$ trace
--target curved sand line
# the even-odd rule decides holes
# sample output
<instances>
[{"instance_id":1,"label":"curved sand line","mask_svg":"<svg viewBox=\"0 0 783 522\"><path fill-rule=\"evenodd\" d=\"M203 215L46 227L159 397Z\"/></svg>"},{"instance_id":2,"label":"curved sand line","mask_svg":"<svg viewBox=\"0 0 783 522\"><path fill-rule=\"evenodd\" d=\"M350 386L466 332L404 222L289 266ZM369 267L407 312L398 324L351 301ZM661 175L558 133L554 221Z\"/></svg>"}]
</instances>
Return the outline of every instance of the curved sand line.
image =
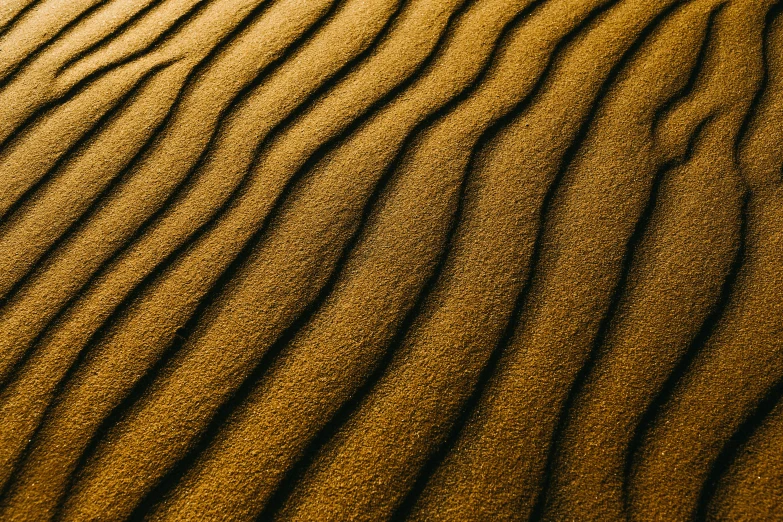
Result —
<instances>
[{"instance_id":1,"label":"curved sand line","mask_svg":"<svg viewBox=\"0 0 783 522\"><path fill-rule=\"evenodd\" d=\"M783 2L761 0L12 0L0 10L0 519L313 520L768 520L779 516L783 505L783 296Z\"/></svg>"}]
</instances>

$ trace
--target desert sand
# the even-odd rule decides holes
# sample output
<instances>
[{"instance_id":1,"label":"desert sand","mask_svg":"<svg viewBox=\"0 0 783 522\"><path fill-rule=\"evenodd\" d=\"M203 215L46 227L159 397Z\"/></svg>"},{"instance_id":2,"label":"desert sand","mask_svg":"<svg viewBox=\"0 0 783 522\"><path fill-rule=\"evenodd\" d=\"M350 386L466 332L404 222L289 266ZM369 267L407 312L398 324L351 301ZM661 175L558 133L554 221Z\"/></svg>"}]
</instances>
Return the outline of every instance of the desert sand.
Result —
<instances>
[{"instance_id":1,"label":"desert sand","mask_svg":"<svg viewBox=\"0 0 783 522\"><path fill-rule=\"evenodd\" d=\"M228 520L616 521L783 520L783 1L768 0L1 0L0 5L0 521Z\"/></svg>"}]
</instances>

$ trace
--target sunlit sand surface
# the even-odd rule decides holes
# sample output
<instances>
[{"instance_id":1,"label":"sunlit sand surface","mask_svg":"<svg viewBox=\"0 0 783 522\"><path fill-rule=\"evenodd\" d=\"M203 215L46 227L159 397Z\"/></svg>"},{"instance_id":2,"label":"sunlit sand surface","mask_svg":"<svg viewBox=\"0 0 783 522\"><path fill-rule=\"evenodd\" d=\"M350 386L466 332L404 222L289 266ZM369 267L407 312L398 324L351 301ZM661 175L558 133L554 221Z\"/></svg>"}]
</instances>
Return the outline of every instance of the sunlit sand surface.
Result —
<instances>
[{"instance_id":1,"label":"sunlit sand surface","mask_svg":"<svg viewBox=\"0 0 783 522\"><path fill-rule=\"evenodd\" d=\"M602 521L783 520L783 3L772 0L6 0L0 3L0 521L85 520L547 520Z\"/></svg>"}]
</instances>

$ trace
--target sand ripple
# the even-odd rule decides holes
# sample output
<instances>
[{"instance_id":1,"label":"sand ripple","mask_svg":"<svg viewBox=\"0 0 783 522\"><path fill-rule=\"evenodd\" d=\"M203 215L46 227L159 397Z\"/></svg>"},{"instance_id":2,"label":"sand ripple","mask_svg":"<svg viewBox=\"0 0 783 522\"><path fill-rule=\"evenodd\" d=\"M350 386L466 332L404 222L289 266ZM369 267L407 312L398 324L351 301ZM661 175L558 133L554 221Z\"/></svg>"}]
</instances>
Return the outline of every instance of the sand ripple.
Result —
<instances>
[{"instance_id":1,"label":"sand ripple","mask_svg":"<svg viewBox=\"0 0 783 522\"><path fill-rule=\"evenodd\" d=\"M0 520L399 520L783 520L783 64L783 1L757 0L10 0L0 5Z\"/></svg>"}]
</instances>

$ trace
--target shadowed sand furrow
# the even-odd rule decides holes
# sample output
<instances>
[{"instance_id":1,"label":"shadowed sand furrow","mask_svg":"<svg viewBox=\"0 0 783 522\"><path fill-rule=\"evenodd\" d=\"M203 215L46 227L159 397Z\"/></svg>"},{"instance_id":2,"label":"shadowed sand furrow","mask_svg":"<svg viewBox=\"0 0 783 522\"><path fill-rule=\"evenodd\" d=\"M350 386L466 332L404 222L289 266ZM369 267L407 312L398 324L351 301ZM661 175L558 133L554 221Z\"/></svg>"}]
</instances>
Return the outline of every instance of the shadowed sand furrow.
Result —
<instances>
[{"instance_id":1,"label":"shadowed sand furrow","mask_svg":"<svg viewBox=\"0 0 783 522\"><path fill-rule=\"evenodd\" d=\"M296 273L289 268L287 285L281 288L278 283L282 274L268 268L273 266L296 267L297 261L301 268L296 271L318 269L318 262L328 270L328 265L319 259L323 248L328 247L329 242L336 242L335 234L343 232L344 226L332 224L322 218L326 206L347 203L361 207L364 200L360 199L363 193L369 195L377 178L383 172L350 172L352 165L364 167L368 166L356 162L355 158L364 156L371 147L377 145L380 130L384 131L386 141L394 138L389 131L395 123L400 132L398 140L411 133L411 126L418 126L420 110L415 110L416 105L408 106L400 109L395 105L393 110L384 111L363 128L349 141L350 145L342 148L326 160L326 164L321 170L316 167L317 177L312 177L312 182L305 183L301 190L324 192L330 195L323 202L306 199L306 207L302 208L299 203L292 203L290 208L284 208L284 214L270 232L269 240L247 266L252 268L247 275L256 279L253 283L242 287L243 293L247 294L246 289L263 292L257 297L239 294L240 299L255 298L258 306L274 300L269 293L278 292L277 303L285 303L283 294L300 285L293 277ZM205 332L196 332L196 341L185 345L182 356L178 356L170 367L162 370L157 380L162 385L158 396L150 395L131 411L129 419L145 414L144 409L169 409L172 405L169 398L173 391L171 386L160 378L168 372L174 372L168 382L173 384L175 390L181 387L180 380L192 381L193 376L187 376L192 362L199 359L216 361L211 367L219 371L199 377L205 386L214 387L213 400L217 401L239 383L233 384L228 378L231 372L248 372L241 365L251 364L253 341L257 342L255 350L262 352L280 331L279 321L285 321L286 317L275 318L273 309L270 314L258 316L266 322L258 324L254 332L257 337L239 337L229 345L222 343L214 345L214 333L231 325L221 321ZM455 73L463 75L462 82L473 81L476 77L464 76L467 72L447 66L432 69L431 73L415 84L413 91L407 98L410 104L438 102L437 98L432 101L433 83L441 81L441 98L458 93L448 92L456 88L465 89L447 81L453 81ZM187 442L182 438L188 428L178 422L160 426L157 436L163 443L162 433L171 433L166 444L172 452L180 443L175 441ZM305 237L305 242L299 247L288 250L279 248L276 244L291 244L298 240L302 233L325 226L330 227L316 234L316 238ZM467 43L466 39L455 39L455 43L447 51L454 61L462 50L459 46ZM104 448L98 448L96 453L103 462L117 458L115 454L108 458L100 453L115 446L109 442ZM193 405L201 408L205 415L210 415L209 402L200 401ZM217 317L226 321L238 321L234 314L225 314ZM128 431L123 427L132 422L125 418L116 430ZM350 206L341 212L331 211L337 215L350 216ZM299 262L295 257L291 259L292 254L299 256L306 254L313 256L311 260L306 257ZM393 154L400 148L392 142L388 150ZM132 446L126 446L126 453L129 457L134 451ZM464 27L465 32L470 28L470 13ZM304 275L313 280L315 275L306 272L296 277ZM144 433L131 436L147 438ZM500 14L498 22L502 23L504 14ZM173 411L168 420L176 419ZM408 114L408 123L401 117ZM362 192L360 182L367 187ZM494 6L488 5L483 8L489 10ZM472 17L481 16L481 10ZM288 306L298 306L295 301ZM380 161L380 167L388 162ZM154 382L151 387L156 388L158 384ZM306 302L305 296L298 299ZM339 190L350 190L346 194ZM448 65L456 65L452 60ZM299 194L295 190L294 199ZM351 202L351 192L355 193ZM271 336L268 341L263 336ZM482 14L487 17L487 10ZM139 457L132 457L137 462Z\"/></svg>"},{"instance_id":2,"label":"shadowed sand furrow","mask_svg":"<svg viewBox=\"0 0 783 522\"><path fill-rule=\"evenodd\" d=\"M631 512L639 517L660 517L677 520L690 518L696 510L699 491L720 448L741 421L743 415L777 379L781 370L773 364L780 342L774 304L749 311L755 300L767 301L776 287L768 282L762 289L753 280L775 269L765 260L769 254L757 242L757 206L752 195L742 213L743 261L736 276L726 285L716 309L720 314L710 316L688 353L675 371L677 381L665 384L660 399L656 399L653 420L645 427L633 452L634 464L630 469L629 497ZM696 92L691 108L698 112L699 97L703 97L703 104L719 104L723 126L717 128L710 160L714 165L722 154L726 167L715 174L723 185L730 172L736 169L734 144L761 74L760 53L728 53L741 44L760 50L764 16L771 2L759 2L754 5L728 6L716 26L716 55L725 54L704 87ZM748 77L746 90L732 90L734 98L724 95L709 96L709 91L725 93L726 81L736 85L736 71L752 69L758 72ZM677 497L661 492L663 473L669 484L676 484ZM719 411L710 411L710 406L720 402ZM742 378L742 374L754 376L751 382ZM732 364L738 356L744 363ZM725 206L725 197L716 205ZM774 249L774 241L767 248ZM733 193L738 189L727 187Z\"/></svg>"},{"instance_id":3,"label":"shadowed sand furrow","mask_svg":"<svg viewBox=\"0 0 783 522\"><path fill-rule=\"evenodd\" d=\"M782 456L780 449L783 442L783 381L779 381L771 391L770 404L761 404L760 418L750 418L754 423L763 418L763 422L754 430L748 426L741 426L752 430L747 433L748 437L742 436L743 441L738 441L737 455L732 455L731 469L721 479L714 494L706 496L703 501L713 501L704 505L701 516L708 520L775 520L780 514L780 500L783 496L783 474L781 474Z\"/></svg>"},{"instance_id":4,"label":"shadowed sand furrow","mask_svg":"<svg viewBox=\"0 0 783 522\"><path fill-rule=\"evenodd\" d=\"M242 87L232 100L225 105L215 117L210 139L207 144L192 139L193 135L181 134L172 136L167 130L177 124L178 118L186 118L188 110L197 110L198 104L203 102L205 96L209 96L211 92L188 92L187 87L179 88L178 83L169 81L169 85L180 89L173 107L147 141L153 145L148 155L136 154L130 162L130 166L123 168L113 181L100 188L88 209L81 206L68 195L69 190L63 190L62 183L53 185L50 191L54 199L58 198L72 210L71 221L65 221L67 214L62 210L57 211L56 203L45 204L48 210L56 214L63 223L61 229L52 224L49 228L53 234L48 237L29 225L25 227L24 217L15 237L11 236L9 241L14 241L18 244L28 244L28 251L36 252L31 244L42 243L41 250L46 249L41 259L48 262L47 257L64 243L66 252L55 256L52 271L58 276L57 269L66 264L66 271L72 268L67 264L75 262L82 267L81 272L71 273L71 283L76 287L83 286L91 275L102 266L122 245L119 240L102 258L94 252L95 234L90 235L90 229L106 230L119 213L127 222L127 214L122 213L128 209L127 200L133 198L135 189L156 172L155 167L160 167L160 163L155 162L156 157L164 157L171 156L173 151L182 153L185 148L186 155L169 159L167 173L172 174L177 173L181 176L178 183L171 186L177 179L173 176L169 183L169 195L159 205L157 210L145 216L140 216L143 220L134 232L131 228L126 233L130 235L128 242L144 233L148 224L155 220L198 169L218 134L219 122L223 121L236 105L240 104L247 93L265 77L265 73L276 65L274 61L258 71L254 80ZM44 272L39 279L43 279L43 283L36 286L29 285L26 278L20 279L18 284L9 292L12 296L19 286L27 284L28 291L24 305L13 307L12 312L39 307L42 298L48 303L52 311L56 312L57 308L52 306L56 292L47 287L46 283L52 281L52 274ZM91 266L81 263L79 257L73 254L73 250L79 253L88 252L84 255L92 258ZM28 322L29 340L40 330L41 323L36 326ZM202 148L193 150L189 156L185 144L189 142ZM119 207L106 209L103 199L107 194L111 203ZM19 319L18 313L6 322L12 328L18 328L13 319ZM73 292L60 292L61 303L65 301ZM40 261L28 269L28 274L44 264ZM178 116L176 111L181 108L185 111L186 116ZM189 74L191 78L199 78L197 70ZM120 184L124 176L130 177L127 184ZM119 190L113 193L112 189L119 184ZM241 54L244 50L240 47L235 54ZM187 169L187 160L191 162L191 168ZM154 137L160 138L154 142L149 141ZM219 86L220 76L215 81ZM79 228L86 222L86 227ZM60 277L57 282L63 283ZM79 171L79 165L74 170ZM259 29L264 30L263 24ZM150 168L150 163L155 166ZM162 129L159 135L158 129Z\"/></svg>"},{"instance_id":5,"label":"shadowed sand furrow","mask_svg":"<svg viewBox=\"0 0 783 522\"><path fill-rule=\"evenodd\" d=\"M567 421L560 438L551 493L549 515L552 519L570 512L582 518L619 519L623 515L622 493L624 458L637 417L656 382L654 375L659 374L657 386L671 369L671 362L695 334L694 330L705 317L708 303L699 303L717 292L717 285L731 260L733 249L730 245L728 252L713 248L705 240L717 237L713 224L724 222L722 229L730 231L735 218L733 212L724 217L724 207L714 210L704 204L677 208L688 201L681 195L696 191L697 186L687 184L699 170L708 169L712 158L706 155L708 149L700 138L698 149L687 155L683 166L664 165L657 186L659 208L651 208L645 231L639 230L637 253L627 266L627 289L615 297L612 316L607 315L597 342L597 351L591 368L584 366L582 384L564 417ZM702 48L708 48L711 30L700 29L697 20L711 26L721 7L713 2L692 5L685 24L696 38L700 30L707 30ZM652 121L662 120L656 115L690 94L702 72L703 57L700 51L693 66L690 78L680 94L658 110ZM683 240L692 247L687 263L681 262L677 271L670 269L684 247ZM665 149L658 152L664 158L670 158L682 153ZM702 258L696 244L704 244L708 259ZM681 231L681 222L693 222L687 233ZM699 273L703 282L684 285ZM711 120L705 120L705 134L712 130ZM698 48L693 40L687 46L694 51ZM698 176L700 186L704 184L704 176ZM646 262L647 256L653 256L654 263ZM695 216L708 217L699 222ZM702 237L692 235L701 230ZM715 277L707 277L713 269ZM708 18L704 12L712 9ZM723 176L719 169L714 175Z\"/></svg>"},{"instance_id":6,"label":"shadowed sand furrow","mask_svg":"<svg viewBox=\"0 0 783 522\"><path fill-rule=\"evenodd\" d=\"M241 63L257 78L262 77L265 63L252 60L265 56L271 62L287 43L285 37L268 40L267 47L256 48L254 53L247 52L257 37L280 19L288 6L284 3L268 17L262 17L241 32L244 25L263 12L263 4L246 14L245 23L233 28L240 33L238 42L231 42L232 33L222 37L215 48L203 50L197 63L180 61L175 69L178 77L168 82L168 87L177 96L168 113L149 137L144 147L134 156L110 166L112 170L104 174L115 178L101 192L85 212L73 215L65 234L59 236L56 226L50 235L35 239L47 249L32 259L17 255L4 260L6 264L5 284L11 286L22 270L28 273L43 266L34 277L19 280L23 286L14 290L43 293L47 302L53 304L59 298L62 303L68 298L69 290L83 284L104 260L123 244L123 239L127 238L155 212L156 202L159 208L189 173L188 166L198 164L210 140L208 135L200 135L197 131L211 128L213 137L219 121L232 106L232 97L239 100L244 86L241 80L235 82L232 89L220 90L226 86L225 78L238 71ZM200 106L204 101L223 98L223 105L215 104L208 114ZM200 125L178 125L182 121L196 115ZM167 176L152 184L148 181L157 177L160 172L167 172ZM13 330L19 314L6 323ZM145 207L137 208L138 197L146 203ZM296 32L303 19L291 24ZM113 231L111 238L106 235L107 229ZM213 57L224 58L215 62L209 59ZM219 52L229 42L228 48Z\"/></svg>"},{"instance_id":7,"label":"shadowed sand furrow","mask_svg":"<svg viewBox=\"0 0 783 522\"><path fill-rule=\"evenodd\" d=\"M38 0L9 0L0 7L0 36L2 36L22 17L40 1Z\"/></svg>"},{"instance_id":8,"label":"shadowed sand furrow","mask_svg":"<svg viewBox=\"0 0 783 522\"><path fill-rule=\"evenodd\" d=\"M79 337L89 336L100 322L100 318L105 316L118 301L122 301L122 293L117 292L118 288L134 284L134 277L140 277L144 264L139 264L146 260L155 259L154 255L159 249L170 245L170 240L165 237L156 241L157 232L166 232L168 227L162 226L146 237L152 242L142 243L141 247L151 245L158 248L136 248L115 266L108 276L99 278L100 284L86 295L77 305L72 313L68 313L63 319L64 325L49 337L45 337L35 361L27 365L33 368L49 364L44 361L56 361L51 367L50 379L55 378L51 385L43 385L41 372L28 372L13 386L9 401L4 407L6 414L22 421L30 429L36 425L35 418L29 415L30 405L37 401L40 406L46 405L42 399L52 392L52 385L63 376L62 360L65 353L78 354L77 349L83 342ZM207 169L225 175L227 167L235 170L242 167L241 162L226 165L225 162L206 160ZM246 133L246 126L258 117L252 103L244 113L246 118L252 118L244 126L240 125L234 130L240 133ZM255 103L270 102L270 95L276 91L264 88L257 93ZM196 217L191 214L185 214L189 217L169 220L170 225L180 228L192 224L187 220ZM281 74L278 78L282 81L291 80L290 74ZM26 440L24 436L17 430L13 436L18 440ZM295 72L301 70L300 66L291 68ZM267 84L273 87L277 84L270 80ZM184 210L194 210L186 204ZM403 24L403 28L416 29ZM142 256L132 253L142 251ZM207 186L207 190L214 190L214 187ZM391 47L391 52L400 51ZM27 415L22 414L25 410L29 411ZM203 201L203 196L195 201ZM283 92L290 92L287 87ZM233 137L228 134L225 139Z\"/></svg>"},{"instance_id":9,"label":"shadowed sand furrow","mask_svg":"<svg viewBox=\"0 0 783 522\"><path fill-rule=\"evenodd\" d=\"M177 117L181 118L185 118L188 110L192 111L197 110L197 106L199 102L199 95L201 95L203 100L210 95L214 101L214 90L226 87L225 81L221 81L220 71L221 63L225 63L223 73L225 77L230 71L236 73L240 64L245 63L251 66L251 70L261 68L265 64L256 62L251 64L248 62L253 59L253 54L248 53L246 49L243 48L242 44L248 45L252 42L257 40L258 35L254 34L254 30L262 33L266 28L263 22L268 24L276 22L274 9L270 12L271 20L262 18L260 22L249 28L249 31L239 37L239 43L231 46L228 51L229 56L227 60L228 63L219 61L216 66L218 74L211 76L208 72L199 77L202 81L199 85L199 88L187 93L183 99L183 103L177 106L181 110L175 114L174 118L168 123L173 126L172 122L176 123ZM142 159L142 176L145 172L143 169L144 165L149 165L156 153L160 156L165 157L170 162L181 160L175 164L181 166L181 162L185 160L181 155L177 158L170 155L166 156L166 144L173 142L173 145L167 145L172 149L182 151L183 148L187 153L188 149L184 146L183 140L177 140L176 137L182 137L186 139L189 135L194 137L195 132L192 125L188 128L178 127L180 132L179 136L175 135L173 138L164 131L163 139L159 142L159 148L153 148L151 152ZM98 213L98 220L108 214L110 219L112 214L119 214L117 217L124 220L124 223L132 225L132 222L129 223L129 216L127 211L123 212L122 203L122 195L128 196L128 192L132 193L133 185L129 188L126 184L125 186L120 186L120 195L115 194L116 198L120 200L120 208L107 204L101 207L102 213ZM87 238L77 236L77 241L81 239L83 245L86 241L86 247L92 247L94 246L89 236L90 228L89 229L90 222L88 222L86 227L87 231ZM150 168L146 171L147 175L150 176L163 166L159 163L153 163ZM279 41L272 40L268 40L269 45L272 46L272 52L275 53L274 46L286 42L282 37ZM137 187L141 185L143 189L144 182L139 182L138 175L131 178L131 183L135 182ZM291 25L293 25L292 29L296 30L303 21L299 20ZM310 12L316 15L319 15L317 6L312 6ZM65 263L69 259L68 254L71 253L67 250L59 259L65 258ZM231 60L231 52L240 56L240 60ZM202 120L207 125L210 118L205 118L202 110L201 112ZM226 89L222 91L224 97L231 94L231 90ZM150 194L149 190L147 190L146 196L150 201L154 193ZM91 257L93 262L99 261L94 254L87 256ZM260 53L265 50L256 46L256 52ZM280 8L280 11L287 9L284 2ZM170 184L176 178L173 176L168 180ZM56 290L49 290L49 298L51 298L51 293ZM122 238L114 237L114 242ZM48 276L49 272L44 272L44 277ZM214 79L215 84L207 81ZM281 16L282 12L278 13L278 20ZM177 171L168 171L170 175ZM82 269L89 268L81 264ZM127 192L121 190L126 188ZM130 199L134 198L131 194ZM214 69L209 72L215 72ZM191 93L191 96L186 95Z\"/></svg>"},{"instance_id":10,"label":"shadowed sand furrow","mask_svg":"<svg viewBox=\"0 0 783 522\"><path fill-rule=\"evenodd\" d=\"M369 344L366 343L372 339L363 340L354 333L351 342L358 343L352 350L351 359L347 359L348 353L344 351L349 347L334 343L338 335L343 335L350 334L346 331L341 333L337 325L357 325L356 321L345 321L346 318L334 317L324 320L323 318L335 313L333 308L329 306L329 302L333 302L336 299L344 299L344 296L339 297L341 292L338 290L336 295L327 297L324 305L329 311L323 310L319 311L316 317L313 321L319 323L332 324L336 325L325 332L320 328L309 326L305 327L307 331L315 332L323 340L313 339L307 339L303 342L297 342L301 339L301 335L294 341L296 348L289 348L285 350L287 355L284 360L289 360L293 358L297 360L297 364L293 365L295 369L286 373L282 376L276 376L268 386L274 391L261 392L261 389L253 391L252 407L254 415L254 419L262 418L273 419L275 415L285 415L284 411L278 410L274 412L265 409L272 404L276 404L285 403L287 399L293 401L298 401L291 404L292 411L289 415L295 411L301 414L304 408L308 408L306 398L303 402L299 402L305 397L297 397L298 393L291 388L291 383L301 379L303 373L311 384L306 387L308 389L307 396L318 402L313 405L320 404L319 408L332 406L332 411L339 404L339 400L330 400L326 392L333 393L338 392L338 388L333 387L338 383L329 384L330 381L324 381L321 385L321 380L311 375L313 370L312 363L307 363L307 361L319 361L323 362L332 356L337 358L338 354L335 350L339 348L344 353L340 356L343 360L343 367L338 373L334 373L334 376L341 375L341 380L344 380L346 386L350 386L355 389L356 384L351 384L355 379L347 379L348 375L355 374L361 368L366 367L366 363L364 363L360 360L357 361L357 357L361 357L366 358L367 362L371 361L369 356L372 352L378 354L382 349L386 343L382 338L377 338L378 331L376 335L377 340ZM220 471L216 468L207 472L205 476L211 476L216 472L221 474L225 471L227 480L233 469L241 468L245 468L247 472L251 471L247 467L247 463L241 465L241 462L246 461L248 457L247 452L255 450L260 459L254 465L256 471L245 480L253 480L257 488L268 482L269 485L262 486L269 492L269 488L275 485L274 477L267 473L263 473L272 466L283 471L278 463L274 463L263 460L265 452L257 451L259 447L252 445L242 448L241 441L248 440L250 436L255 440L266 440L266 444L273 445L278 444L284 440L292 442L288 451L293 452L285 459L289 461L297 453L301 452L306 439L301 435L308 432L312 433L323 421L318 418L324 419L324 411L320 416L313 419L313 424L309 425L298 424L290 426L290 430L298 430L290 432L277 430L273 430L266 431L272 426L259 424L256 419L249 424L241 427L235 432L232 438L233 442L227 440L222 447L226 447L231 454L222 456L213 460L210 458L210 466L213 462L216 464L220 462L235 462L234 466L228 468L220 464ZM437 143L443 142L441 136L450 134L454 137L454 121L458 121L458 115L463 116L463 122L465 113L469 111L468 106L471 102L466 101L461 104L459 108L452 111L448 118L442 122L419 140L414 155L418 160L419 166L421 159L429 157L427 153L437 151ZM401 279L403 274L408 266L401 254L403 252L402 247L406 244L402 241L395 241L398 255L394 260L397 266L387 264L383 269L387 276ZM382 306L387 309L392 313L397 313L394 308L400 308L398 304L396 307L393 301L382 305L380 301L392 297L379 294L374 297L367 295L366 285L368 282L367 277L359 278L360 284L356 284L356 275L353 273L349 285L364 289L365 294L362 298L375 300L374 306ZM432 185L427 190L434 191L442 190L441 185L427 182L435 181L425 176L418 175L418 185L414 184L413 188L405 189L420 192L427 186L420 185L423 183ZM495 74L491 74L492 79L487 79L487 87L482 86L476 92L476 96L481 96L485 101L485 105L487 97L485 93L490 93L494 91L489 87L498 76L502 79L503 69L501 68ZM363 271L367 270L367 266L376 266L367 271L369 273L377 273L379 269L376 265L384 259L371 259L365 260L361 269ZM209 495L213 487L219 487L219 483L214 486L208 483L202 485L198 495ZM407 172L418 162L413 159L404 161L405 178L409 178L411 174ZM504 58L506 64L516 63L518 59L512 59L515 54L506 47L504 54L508 57ZM416 244L417 238L422 238L419 232L404 241L412 241L412 245ZM348 267L355 257L351 251L347 261L339 261L338 266L346 262ZM517 37L517 42L524 41L524 36L530 33L522 30ZM359 303L353 302L351 307L357 310L361 310L366 309ZM308 345L322 347L317 354L308 349ZM387 315L383 320L391 325L400 321L394 320ZM412 250L412 256L409 261L417 258L416 253L420 251L420 248ZM340 392L343 400L350 391L350 388ZM453 197L453 189L450 195L443 202L448 204ZM257 497L258 493L255 493L253 501L256 503L262 500ZM441 165L440 169L446 168L448 164L441 160ZM350 274L355 271L345 267L344 272ZM336 289L343 285L338 280L331 284L337 284ZM387 330L387 340L391 335L394 330ZM378 287L374 289L375 293L382 291L383 287ZM184 507L186 501L192 501L192 499L183 499L181 502ZM439 219L448 219L448 213L441 213L444 217ZM373 332L373 329L367 325L366 332ZM239 415L246 417L248 413L245 411ZM255 378L249 380L250 385L254 384ZM405 246L405 250L411 251L411 246ZM455 173L457 176L461 169L458 167ZM347 310L341 310L337 313L347 313ZM371 239L365 241L377 242L377 237L375 240ZM307 368L301 368L302 364L307 364ZM302 387L297 385L295 389L299 390ZM245 492L250 496L252 490ZM527 84L523 81L520 88ZM432 224L436 224L439 222L435 219ZM517 48L514 52L518 54L520 52ZM431 206L436 210L440 206ZM423 218L416 221L423 223ZM393 275L399 271L400 276ZM527 80L528 85L533 78ZM398 215L399 211L395 211L394 215ZM258 369L262 371L264 364ZM491 111L486 115L491 117ZM444 152L452 150L446 148ZM279 387L283 387L282 389L274 390ZM270 392L274 398L269 397ZM455 189L459 184L454 184ZM447 152L446 157L451 156ZM344 341L349 342L348 337ZM506 71L508 70L508 65L506 65ZM513 91L508 93L509 97ZM477 121L481 121L481 116ZM396 294L400 290L395 290ZM259 410L259 408L264 408L264 410ZM259 482L260 478L264 482ZM169 510L177 509L173 507ZM354 316L357 321L359 318ZM363 364L358 365L359 361ZM404 309L409 307L400 307ZM546 56L545 52L542 57ZM427 211L431 212L432 208ZM508 72L504 73L508 76ZM420 279L419 275L416 279ZM349 363L353 360L353 364ZM326 378L325 374L322 378ZM449 178L446 178L447 183ZM369 317L366 319L373 319ZM333 346L336 348L329 348Z\"/></svg>"},{"instance_id":11,"label":"shadowed sand furrow","mask_svg":"<svg viewBox=\"0 0 783 522\"><path fill-rule=\"evenodd\" d=\"M350 94L350 90L349 93L346 94ZM204 275L209 275L207 274L206 274ZM130 353L133 354L133 352ZM338 99L339 101L339 98Z\"/></svg>"},{"instance_id":12,"label":"shadowed sand furrow","mask_svg":"<svg viewBox=\"0 0 783 522\"><path fill-rule=\"evenodd\" d=\"M770 273L779 271L778 235L780 230L776 225L775 197L763 189L771 180L760 177L746 179L751 191L744 217L747 224L744 261L725 300L721 316L717 318L710 335L679 373L679 380L670 388L642 442L636 458L630 490L630 499L634 510L658 513L668 518L688 519L698 508L699 493L724 444L746 416L781 375L778 353L781 347L778 281L768 278ZM660 485L654 484L651 475L669 459L677 459L676 474L667 469L667 476L678 485L679 494L676 499L660 492ZM763 18L763 9L753 12L757 21ZM751 40L751 45L761 46L761 35L758 31L758 40ZM740 39L738 33L733 42L727 37L727 49ZM721 403L720 411L710 411L710 405ZM654 509L649 508L652 494L656 496ZM748 169L747 156L741 163ZM677 412L689 411L685 417ZM688 448L689 454L683 454L683 448Z\"/></svg>"},{"instance_id":13,"label":"shadowed sand furrow","mask_svg":"<svg viewBox=\"0 0 783 522\"><path fill-rule=\"evenodd\" d=\"M419 513L423 516L433 517L439 512L441 517L449 518L461 512L461 516L476 516L483 511L483 516L498 517L509 517L520 510L529 511L535 498L536 491L533 486L537 480L535 467L543 464L543 455L527 457L529 465L534 466L529 472L518 466L510 473L500 467L493 470L484 464L489 460L494 460L487 455L484 459L470 452L503 452L504 457L513 462L519 459L513 452L521 452L524 448L516 447L514 443L506 442L496 446L497 440L491 440L489 434L482 435L483 443L461 453L458 448L465 443L464 438L475 436L474 424L470 422L468 431L455 443L455 452L466 459L446 459L440 470L435 472L432 485L424 491L420 507L413 513ZM551 184L565 153L567 158L574 153L563 149L569 148L569 141L564 141L562 148L548 151L538 151L532 146L521 158L525 163L514 166L523 171L529 170L545 180L529 198L530 223L527 233L528 239L525 248L529 251L540 239L534 241L536 234L536 218L543 203L546 208L549 199L547 187ZM587 36L585 46L594 46L589 52L584 47L579 54L575 52L571 63L563 66L563 70L567 71L569 66L575 68L578 57L590 53L597 58L605 53L613 53L617 61L622 53L626 55L622 60L614 62L613 70L604 72L608 76L601 76L597 70L591 84L583 81L586 89L593 89L595 94L603 83L602 93L614 82L623 65L634 53L633 49L641 45L642 39L640 35L629 51L622 48L613 51L602 47L604 41L613 41L597 31ZM558 97L558 88L565 89L568 84L558 86L556 82L544 95L533 111L517 124L511 127L516 132L514 138L524 143L533 144L539 142L534 137L536 132L547 132L543 122L552 113L550 108ZM591 121L593 116L585 113L594 109L605 94L592 102L594 95L588 90L582 96L581 109L584 120L577 119L570 122L567 118L574 113L574 107L562 114L560 122L556 119L546 123L561 127L564 119L572 127L572 133L577 134L579 125L583 127ZM603 31L623 31L611 21L628 18L628 10L640 17L638 24L644 22L644 7L631 4L620 6L608 14ZM488 488L486 481L493 483L503 483L504 487L493 493L477 495L476 491ZM519 437L519 443L525 441L526 437L514 431L505 431L502 436ZM648 33L656 27L658 23L654 23L642 31ZM449 499L449 504L438 506L438 499ZM653 17L657 14L659 18L666 15L648 11L646 16ZM510 142L505 146L502 140L498 147L517 147ZM459 477L458 481L446 482L446 477ZM541 451L542 447L534 445L528 450ZM630 45L627 35L621 42ZM542 170L542 165L551 165L548 170ZM525 392L519 392L516 397L525 397ZM481 508L472 502L482 502ZM529 413L529 410L518 410L522 413ZM527 473L536 478L526 478ZM534 427L536 423L531 423L530 429ZM534 251L533 259L538 259ZM607 68L613 65L610 61ZM494 432L491 437L498 436ZM505 474L502 478L497 474ZM568 73L561 76L568 77ZM525 165L528 160L530 166ZM540 434L545 437L547 433Z\"/></svg>"},{"instance_id":14,"label":"shadowed sand furrow","mask_svg":"<svg viewBox=\"0 0 783 522\"><path fill-rule=\"evenodd\" d=\"M783 249L783 2L775 0L0 0L0 517L4 520L404 520L767 520L781 515L783 427Z\"/></svg>"},{"instance_id":15,"label":"shadowed sand furrow","mask_svg":"<svg viewBox=\"0 0 783 522\"><path fill-rule=\"evenodd\" d=\"M0 44L4 51L0 57L0 86L7 76L11 75L28 61L32 59L49 44L112 0L77 0L54 8L55 0L45 0L26 13L10 27L7 32L0 37Z\"/></svg>"}]
</instances>

